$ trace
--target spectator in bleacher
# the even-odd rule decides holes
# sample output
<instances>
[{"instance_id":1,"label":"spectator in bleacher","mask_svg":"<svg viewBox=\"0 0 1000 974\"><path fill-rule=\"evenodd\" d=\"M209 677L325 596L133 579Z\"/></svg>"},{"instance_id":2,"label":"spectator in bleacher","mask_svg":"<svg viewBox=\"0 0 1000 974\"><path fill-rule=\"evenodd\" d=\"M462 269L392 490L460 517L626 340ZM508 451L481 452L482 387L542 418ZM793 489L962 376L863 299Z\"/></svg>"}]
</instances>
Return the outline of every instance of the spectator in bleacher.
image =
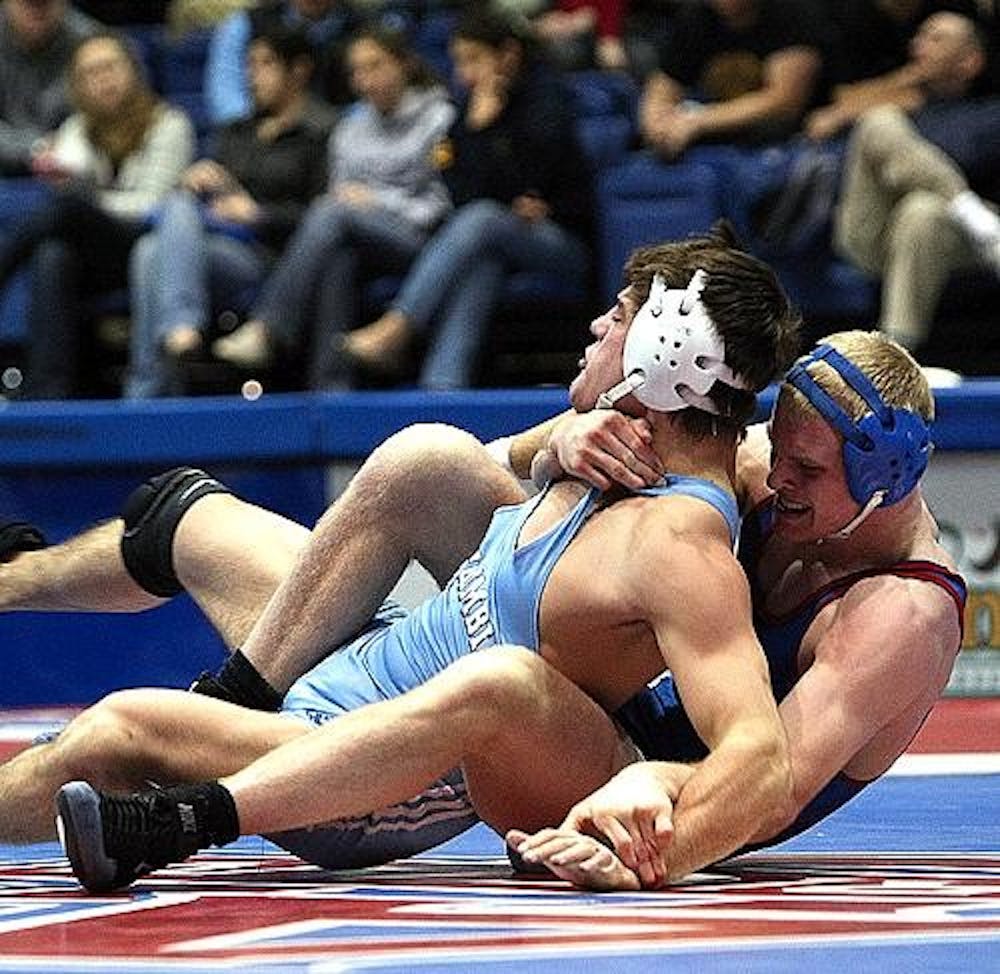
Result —
<instances>
[{"instance_id":1,"label":"spectator in bleacher","mask_svg":"<svg viewBox=\"0 0 1000 974\"><path fill-rule=\"evenodd\" d=\"M168 29L174 37L181 37L187 34L214 28L232 15L256 5L257 0L169 0L165 15L165 22Z\"/></svg>"},{"instance_id":2,"label":"spectator in bleacher","mask_svg":"<svg viewBox=\"0 0 1000 974\"><path fill-rule=\"evenodd\" d=\"M1000 135L1000 106L995 101L986 117L958 116L957 133L972 149L965 167L922 135L916 124L898 107L873 108L856 124L848 147L841 196L835 212L835 241L839 250L858 267L882 278L879 329L918 354L930 333L941 294L952 272L984 266L1000 277L1000 216L970 185L970 178L984 177L997 200Z\"/></svg>"},{"instance_id":3,"label":"spectator in bleacher","mask_svg":"<svg viewBox=\"0 0 1000 974\"><path fill-rule=\"evenodd\" d=\"M883 74L836 88L830 103L810 113L803 128L813 140L828 139L846 130L867 110L877 106L891 104L911 112L933 103L952 103L982 92L987 76L987 41L974 20L959 13L945 11L932 14L919 24L909 43L909 57L903 64Z\"/></svg>"},{"instance_id":4,"label":"spectator in bleacher","mask_svg":"<svg viewBox=\"0 0 1000 974\"><path fill-rule=\"evenodd\" d=\"M81 303L83 296L119 289L126 284L128 256L151 210L175 184L193 156L194 134L187 116L158 99L145 83L140 67L126 42L108 33L93 35L78 46L71 62L70 79L75 111L59 128L50 147L34 157L34 172L56 189L51 200L32 213L0 244L0 283L4 283L16 269L30 260L31 274L25 396L32 398L65 398L73 392L83 318Z\"/></svg>"},{"instance_id":5,"label":"spectator in bleacher","mask_svg":"<svg viewBox=\"0 0 1000 974\"><path fill-rule=\"evenodd\" d=\"M572 102L557 73L536 56L536 40L517 22L484 5L477 5L461 16L449 44L457 79L464 89L457 119L435 153L456 210L422 250L388 310L374 322L345 336L344 350L356 368L385 375L404 372L415 344L429 345L420 374L420 385L429 388L467 387L472 382L485 335L508 275L513 271L541 268L574 281L585 277L589 264L590 217L593 207L589 170L575 140Z\"/></svg>"},{"instance_id":6,"label":"spectator in bleacher","mask_svg":"<svg viewBox=\"0 0 1000 974\"><path fill-rule=\"evenodd\" d=\"M254 109L246 71L246 53L251 37L259 34L265 25L276 22L304 28L312 45L316 65L312 82L314 93L335 105L345 104L351 97L344 60L344 48L347 40L357 25L356 18L347 0L265 0L260 4L233 14L216 27L211 38L205 72L204 92L209 120L214 125L248 116Z\"/></svg>"},{"instance_id":7,"label":"spectator in bleacher","mask_svg":"<svg viewBox=\"0 0 1000 974\"><path fill-rule=\"evenodd\" d=\"M157 216L156 228L142 237L132 250L130 274L132 313L129 366L124 391L128 398L183 393L182 361L201 352L214 309L246 306L256 293L257 286L293 232L311 199L322 191L326 178L326 143L336 111L310 94L309 82L313 67L312 48L303 31L272 23L250 41L247 68L256 109L252 117L223 126L215 135L212 153L186 170L179 189L168 196Z\"/></svg>"},{"instance_id":8,"label":"spectator in bleacher","mask_svg":"<svg viewBox=\"0 0 1000 974\"><path fill-rule=\"evenodd\" d=\"M40 150L44 141L69 114L70 106L66 74L75 47L83 38L99 29L95 22L68 6L65 0L3 0L0 4L0 175L9 176L30 174L32 153Z\"/></svg>"},{"instance_id":9,"label":"spectator in bleacher","mask_svg":"<svg viewBox=\"0 0 1000 974\"><path fill-rule=\"evenodd\" d=\"M826 13L835 29L835 43L829 62L830 81L836 97L837 88L890 73L902 67L908 59L912 39L921 23L933 14L945 10L960 13L972 19L980 16L980 4L975 0L825 0Z\"/></svg>"},{"instance_id":10,"label":"spectator in bleacher","mask_svg":"<svg viewBox=\"0 0 1000 974\"><path fill-rule=\"evenodd\" d=\"M311 388L330 388L350 381L335 339L359 324L361 281L380 274L403 274L451 207L448 194L433 162L433 149L447 131L455 113L443 84L412 52L401 32L372 26L357 33L347 49L352 85L360 101L338 125L330 141L330 191L312 205L262 292L245 324L212 346L217 357L245 367L267 364L279 351L284 355L306 348L306 384Z\"/></svg>"},{"instance_id":11,"label":"spectator in bleacher","mask_svg":"<svg viewBox=\"0 0 1000 974\"><path fill-rule=\"evenodd\" d=\"M692 144L709 141L756 143L783 139L797 130L806 111L822 96L825 53L832 39L821 11L808 0L695 0L678 8L660 53L659 68L646 80L640 108L640 128L644 143L666 159L678 158Z\"/></svg>"}]
</instances>

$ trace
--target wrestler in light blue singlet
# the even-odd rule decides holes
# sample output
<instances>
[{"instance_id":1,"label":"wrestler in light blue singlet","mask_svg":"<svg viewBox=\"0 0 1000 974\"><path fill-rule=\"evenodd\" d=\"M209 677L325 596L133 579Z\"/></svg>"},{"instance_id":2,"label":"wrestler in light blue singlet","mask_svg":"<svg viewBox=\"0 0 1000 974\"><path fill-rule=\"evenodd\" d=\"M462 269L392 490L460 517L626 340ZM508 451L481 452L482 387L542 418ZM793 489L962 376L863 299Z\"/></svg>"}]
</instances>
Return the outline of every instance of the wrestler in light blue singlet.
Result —
<instances>
[{"instance_id":1,"label":"wrestler in light blue singlet","mask_svg":"<svg viewBox=\"0 0 1000 974\"><path fill-rule=\"evenodd\" d=\"M443 591L408 614L388 601L360 636L335 651L292 686L283 703L283 711L318 724L368 703L391 698L421 684L467 653L489 646L508 644L539 650L538 615L543 591L551 572L600 499L600 492L592 487L560 522L532 541L517 547L522 527L543 496L496 510L479 549L460 566ZM476 822L460 771L455 770L410 801L375 814L274 837L283 846L306 859L333 868L354 868L406 856L441 843ZM649 496L683 495L699 498L718 510L726 521L734 544L739 523L735 499L717 484L697 478L668 475L661 483L637 492Z\"/></svg>"}]
</instances>

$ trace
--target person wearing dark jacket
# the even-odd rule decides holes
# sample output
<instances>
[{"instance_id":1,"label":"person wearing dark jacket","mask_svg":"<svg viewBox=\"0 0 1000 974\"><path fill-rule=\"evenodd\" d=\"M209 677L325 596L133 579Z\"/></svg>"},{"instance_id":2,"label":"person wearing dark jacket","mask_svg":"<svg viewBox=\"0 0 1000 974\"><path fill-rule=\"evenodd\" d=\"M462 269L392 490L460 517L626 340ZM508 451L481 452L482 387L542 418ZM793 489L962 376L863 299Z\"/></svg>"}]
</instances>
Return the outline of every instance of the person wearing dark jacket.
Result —
<instances>
[{"instance_id":1,"label":"person wearing dark jacket","mask_svg":"<svg viewBox=\"0 0 1000 974\"><path fill-rule=\"evenodd\" d=\"M300 31L278 25L269 27L251 42L247 59L257 108L253 116L220 128L212 157L197 161L184 175L181 188L165 200L154 230L141 238L133 253L130 271L132 298L131 354L124 394L133 399L180 392L178 360L200 352L213 311L213 300L250 304L259 282L291 235L313 197L323 191L326 175L326 142L333 119L332 109L316 103L307 93L312 64L310 45Z\"/></svg>"},{"instance_id":2,"label":"person wearing dark jacket","mask_svg":"<svg viewBox=\"0 0 1000 974\"><path fill-rule=\"evenodd\" d=\"M534 56L532 39L498 13L479 7L462 16L453 33L450 50L458 80L466 90L455 124L434 151L456 210L424 248L388 310L376 321L345 336L345 353L358 368L384 373L398 371L415 343L428 345L419 380L424 388L462 388L472 383L480 349L507 275L520 269L545 268L570 280L583 280L588 271L592 187L585 161L575 142L572 103L557 74Z\"/></svg>"}]
</instances>

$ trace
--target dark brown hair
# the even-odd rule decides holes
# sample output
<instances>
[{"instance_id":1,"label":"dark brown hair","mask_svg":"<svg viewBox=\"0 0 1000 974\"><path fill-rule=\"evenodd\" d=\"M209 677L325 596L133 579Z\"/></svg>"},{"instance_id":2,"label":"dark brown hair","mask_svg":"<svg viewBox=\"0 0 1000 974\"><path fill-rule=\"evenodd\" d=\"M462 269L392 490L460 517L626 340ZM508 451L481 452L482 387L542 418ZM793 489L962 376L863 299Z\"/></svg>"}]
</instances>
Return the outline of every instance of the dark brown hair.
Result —
<instances>
[{"instance_id":1,"label":"dark brown hair","mask_svg":"<svg viewBox=\"0 0 1000 974\"><path fill-rule=\"evenodd\" d=\"M799 352L801 317L791 304L770 266L738 248L735 236L728 224L720 223L708 235L640 248L631 255L625 266L626 283L639 304L647 299L654 275L659 273L670 288L685 288L696 271L702 269L708 275L701 299L725 345L725 362L757 392L782 376ZM716 382L709 394L721 412L715 421L742 428L753 415L756 395ZM693 431L712 428L713 416L691 408Z\"/></svg>"},{"instance_id":2,"label":"dark brown hair","mask_svg":"<svg viewBox=\"0 0 1000 974\"><path fill-rule=\"evenodd\" d=\"M375 44L403 66L407 86L423 89L434 88L443 84L442 79L413 49L404 31L377 22L364 25L351 36L349 46L361 40L367 40Z\"/></svg>"}]
</instances>

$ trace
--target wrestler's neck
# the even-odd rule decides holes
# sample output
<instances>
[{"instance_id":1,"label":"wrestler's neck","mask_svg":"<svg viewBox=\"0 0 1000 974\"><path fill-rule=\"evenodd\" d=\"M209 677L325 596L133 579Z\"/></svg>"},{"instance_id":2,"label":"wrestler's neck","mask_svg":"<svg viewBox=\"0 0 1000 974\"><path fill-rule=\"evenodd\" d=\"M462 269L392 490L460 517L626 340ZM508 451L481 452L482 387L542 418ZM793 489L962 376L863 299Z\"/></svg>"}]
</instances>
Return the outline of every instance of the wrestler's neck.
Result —
<instances>
[{"instance_id":1,"label":"wrestler's neck","mask_svg":"<svg viewBox=\"0 0 1000 974\"><path fill-rule=\"evenodd\" d=\"M687 431L677 413L658 413L650 412L647 416L653 431L653 445L666 471L671 474L698 477L715 482L732 492L735 481L736 434L721 427L715 435L696 436Z\"/></svg>"}]
</instances>

